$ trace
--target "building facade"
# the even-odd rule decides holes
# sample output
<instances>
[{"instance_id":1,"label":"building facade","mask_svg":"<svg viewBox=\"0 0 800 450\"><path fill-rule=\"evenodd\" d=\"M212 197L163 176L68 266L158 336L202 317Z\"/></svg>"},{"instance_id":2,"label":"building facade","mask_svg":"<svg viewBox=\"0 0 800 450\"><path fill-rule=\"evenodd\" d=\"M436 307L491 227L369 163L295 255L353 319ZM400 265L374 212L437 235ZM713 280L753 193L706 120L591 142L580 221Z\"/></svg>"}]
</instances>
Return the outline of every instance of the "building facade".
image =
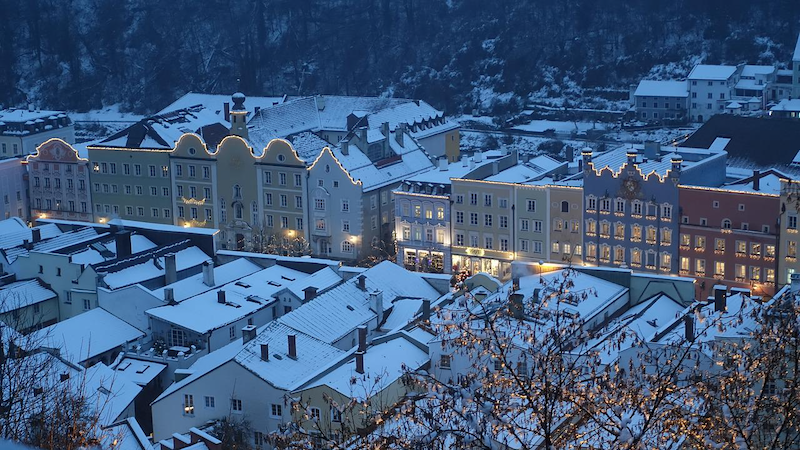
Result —
<instances>
[{"instance_id":1,"label":"building facade","mask_svg":"<svg viewBox=\"0 0 800 450\"><path fill-rule=\"evenodd\" d=\"M671 167L663 174L642 172L638 153L628 151L626 162L616 171L607 166L597 169L589 153L584 153L584 193L585 197L584 234L585 262L602 266L623 266L642 271L673 273L676 267L678 222L677 218L678 202L678 183L680 179L682 159L671 159Z\"/></svg>"},{"instance_id":2,"label":"building facade","mask_svg":"<svg viewBox=\"0 0 800 450\"><path fill-rule=\"evenodd\" d=\"M20 158L10 157L4 159L0 159L0 196L2 196L0 204L0 217L7 219L13 217L18 217L25 221L30 219L26 177L27 171Z\"/></svg>"},{"instance_id":3,"label":"building facade","mask_svg":"<svg viewBox=\"0 0 800 450\"><path fill-rule=\"evenodd\" d=\"M798 216L800 216L800 182L794 180L782 179L780 193L780 219L778 259L778 282L780 286L790 283L791 275L800 271L800 263L798 263L798 245L800 238L798 224Z\"/></svg>"},{"instance_id":4,"label":"building facade","mask_svg":"<svg viewBox=\"0 0 800 450\"><path fill-rule=\"evenodd\" d=\"M69 143L75 143L74 125L67 115L61 111L43 111L31 109L9 109L0 111L0 158L5 157L22 156L34 154L38 146L48 140L54 138L61 139Z\"/></svg>"},{"instance_id":5,"label":"building facade","mask_svg":"<svg viewBox=\"0 0 800 450\"><path fill-rule=\"evenodd\" d=\"M703 122L707 120L713 115L723 113L728 102L730 102L734 87L737 81L737 66L696 65L688 76L689 88L689 105L690 117L692 121Z\"/></svg>"},{"instance_id":6,"label":"building facade","mask_svg":"<svg viewBox=\"0 0 800 450\"><path fill-rule=\"evenodd\" d=\"M633 95L633 102L636 109L637 120L646 121L654 121L659 122L667 120L681 121L686 119L688 107L688 92L687 81L665 81L641 80Z\"/></svg>"},{"instance_id":7,"label":"building facade","mask_svg":"<svg viewBox=\"0 0 800 450\"><path fill-rule=\"evenodd\" d=\"M583 265L583 242L582 225L583 207L583 191L582 186L566 185L551 185L547 186L549 197L550 245L548 260L552 262L561 262L574 265Z\"/></svg>"},{"instance_id":8,"label":"building facade","mask_svg":"<svg viewBox=\"0 0 800 450\"><path fill-rule=\"evenodd\" d=\"M32 217L47 217L59 219L76 220L93 222L93 211L90 184L90 172L88 159L81 158L73 147L61 139L53 138L39 146L36 153L27 157L26 161L28 176L28 188L31 213Z\"/></svg>"},{"instance_id":9,"label":"building facade","mask_svg":"<svg viewBox=\"0 0 800 450\"><path fill-rule=\"evenodd\" d=\"M697 298L703 299L712 294L713 287L718 284L751 289L754 295L772 296L775 291L778 264L777 253L779 225L780 199L777 193L761 192L757 181L753 190L751 181L750 190L680 186L681 219L680 230L680 253L679 274L696 278Z\"/></svg>"}]
</instances>

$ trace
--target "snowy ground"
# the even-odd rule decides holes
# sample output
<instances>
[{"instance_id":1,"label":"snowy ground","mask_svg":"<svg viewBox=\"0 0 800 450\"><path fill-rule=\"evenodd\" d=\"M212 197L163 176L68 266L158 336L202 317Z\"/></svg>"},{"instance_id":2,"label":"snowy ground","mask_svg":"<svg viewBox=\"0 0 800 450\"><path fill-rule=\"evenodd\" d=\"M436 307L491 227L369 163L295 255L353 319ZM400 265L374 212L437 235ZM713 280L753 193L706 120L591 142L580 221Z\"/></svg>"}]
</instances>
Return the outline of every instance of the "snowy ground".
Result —
<instances>
[{"instance_id":1,"label":"snowy ground","mask_svg":"<svg viewBox=\"0 0 800 450\"><path fill-rule=\"evenodd\" d=\"M563 121L541 120L532 120L531 122L513 127L513 129L518 130L536 132L544 132L548 130L553 130L557 133L562 133L583 132L594 129L603 130L609 125L602 122L581 122Z\"/></svg>"},{"instance_id":2,"label":"snowy ground","mask_svg":"<svg viewBox=\"0 0 800 450\"><path fill-rule=\"evenodd\" d=\"M520 155L529 154L534 155L547 154L551 156L565 156L564 146L571 145L576 149L584 148L588 142L579 140L559 139L541 136L530 136L506 134L501 132L469 132L461 131L461 151L467 153L496 149L511 151L516 150Z\"/></svg>"}]
</instances>

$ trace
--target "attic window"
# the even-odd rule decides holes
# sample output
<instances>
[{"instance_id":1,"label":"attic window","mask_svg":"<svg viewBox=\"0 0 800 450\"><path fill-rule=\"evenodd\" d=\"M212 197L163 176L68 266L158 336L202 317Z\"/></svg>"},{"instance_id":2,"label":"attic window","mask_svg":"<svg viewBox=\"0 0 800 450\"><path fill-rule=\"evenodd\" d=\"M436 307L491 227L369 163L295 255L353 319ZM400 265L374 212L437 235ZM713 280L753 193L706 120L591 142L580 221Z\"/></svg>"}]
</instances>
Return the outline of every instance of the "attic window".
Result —
<instances>
[{"instance_id":1,"label":"attic window","mask_svg":"<svg viewBox=\"0 0 800 450\"><path fill-rule=\"evenodd\" d=\"M103 386L98 387L98 391L102 394L107 396L111 394L111 393L108 389Z\"/></svg>"},{"instance_id":2,"label":"attic window","mask_svg":"<svg viewBox=\"0 0 800 450\"><path fill-rule=\"evenodd\" d=\"M280 287L281 285L282 284L273 281L269 281L268 284L272 286Z\"/></svg>"},{"instance_id":3,"label":"attic window","mask_svg":"<svg viewBox=\"0 0 800 450\"><path fill-rule=\"evenodd\" d=\"M196 149L194 147L190 147L188 150L188 153L191 155L195 155L196 153Z\"/></svg>"},{"instance_id":4,"label":"attic window","mask_svg":"<svg viewBox=\"0 0 800 450\"><path fill-rule=\"evenodd\" d=\"M252 286L246 283L241 281L238 281L234 284L236 285L245 288L249 288Z\"/></svg>"},{"instance_id":5,"label":"attic window","mask_svg":"<svg viewBox=\"0 0 800 450\"><path fill-rule=\"evenodd\" d=\"M117 367L117 370L122 371L126 370L127 368L131 366L131 363L129 362L127 362L123 365L121 365Z\"/></svg>"},{"instance_id":6,"label":"attic window","mask_svg":"<svg viewBox=\"0 0 800 450\"><path fill-rule=\"evenodd\" d=\"M281 276L282 279L290 281L295 281L295 278L285 277L287 276Z\"/></svg>"},{"instance_id":7,"label":"attic window","mask_svg":"<svg viewBox=\"0 0 800 450\"><path fill-rule=\"evenodd\" d=\"M347 309L351 311L354 311L354 309L351 305L347 305Z\"/></svg>"},{"instance_id":8,"label":"attic window","mask_svg":"<svg viewBox=\"0 0 800 450\"><path fill-rule=\"evenodd\" d=\"M137 374L142 374L150 367L149 365L145 365L144 367L136 371ZM130 365L129 363L128 365Z\"/></svg>"},{"instance_id":9,"label":"attic window","mask_svg":"<svg viewBox=\"0 0 800 450\"><path fill-rule=\"evenodd\" d=\"M282 360L282 358L279 354L275 353L277 354L273 354L273 357L278 360Z\"/></svg>"}]
</instances>

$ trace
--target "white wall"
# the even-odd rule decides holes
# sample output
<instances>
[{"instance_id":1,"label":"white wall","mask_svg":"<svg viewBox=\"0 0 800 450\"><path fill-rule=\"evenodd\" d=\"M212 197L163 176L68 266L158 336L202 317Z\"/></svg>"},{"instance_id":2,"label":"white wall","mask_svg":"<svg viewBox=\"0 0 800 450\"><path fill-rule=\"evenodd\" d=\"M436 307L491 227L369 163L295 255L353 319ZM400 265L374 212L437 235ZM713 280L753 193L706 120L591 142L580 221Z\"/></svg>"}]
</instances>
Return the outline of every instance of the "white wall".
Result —
<instances>
[{"instance_id":1,"label":"white wall","mask_svg":"<svg viewBox=\"0 0 800 450\"><path fill-rule=\"evenodd\" d=\"M275 430L284 419L273 419L269 417L270 409L273 403L283 405L283 416L288 421L290 417L290 408L284 404L285 391L275 388L254 375L234 361L230 361L174 392L152 405L154 433L155 442L169 437L174 433L186 433L189 428L204 425L207 421L229 416L246 418L251 424L253 430L265 433ZM183 413L184 394L193 394L195 410L194 416L188 416ZM242 400L242 413L231 413L230 402L233 397ZM215 408L205 408L204 396L213 396L215 400Z\"/></svg>"}]
</instances>

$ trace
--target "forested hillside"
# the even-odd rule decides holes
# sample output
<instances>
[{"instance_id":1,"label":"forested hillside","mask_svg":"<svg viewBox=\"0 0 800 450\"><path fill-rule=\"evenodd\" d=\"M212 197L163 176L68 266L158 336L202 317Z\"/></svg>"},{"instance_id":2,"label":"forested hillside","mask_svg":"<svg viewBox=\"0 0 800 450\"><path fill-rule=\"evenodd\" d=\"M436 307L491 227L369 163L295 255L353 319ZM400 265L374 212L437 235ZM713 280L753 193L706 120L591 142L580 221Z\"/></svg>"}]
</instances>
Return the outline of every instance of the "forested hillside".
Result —
<instances>
[{"instance_id":1,"label":"forested hillside","mask_svg":"<svg viewBox=\"0 0 800 450\"><path fill-rule=\"evenodd\" d=\"M0 0L0 107L33 104L43 107L83 110L118 103L126 110L154 112L188 90L225 93L241 90L249 94L309 94L316 93L408 96L423 98L451 113L479 108L489 112L518 109L527 99L562 95L580 96L583 89L602 87L623 89L658 65L665 76L701 59L710 63L788 62L797 38L800 3L796 0L529 0L49 0Z\"/></svg>"}]
</instances>

